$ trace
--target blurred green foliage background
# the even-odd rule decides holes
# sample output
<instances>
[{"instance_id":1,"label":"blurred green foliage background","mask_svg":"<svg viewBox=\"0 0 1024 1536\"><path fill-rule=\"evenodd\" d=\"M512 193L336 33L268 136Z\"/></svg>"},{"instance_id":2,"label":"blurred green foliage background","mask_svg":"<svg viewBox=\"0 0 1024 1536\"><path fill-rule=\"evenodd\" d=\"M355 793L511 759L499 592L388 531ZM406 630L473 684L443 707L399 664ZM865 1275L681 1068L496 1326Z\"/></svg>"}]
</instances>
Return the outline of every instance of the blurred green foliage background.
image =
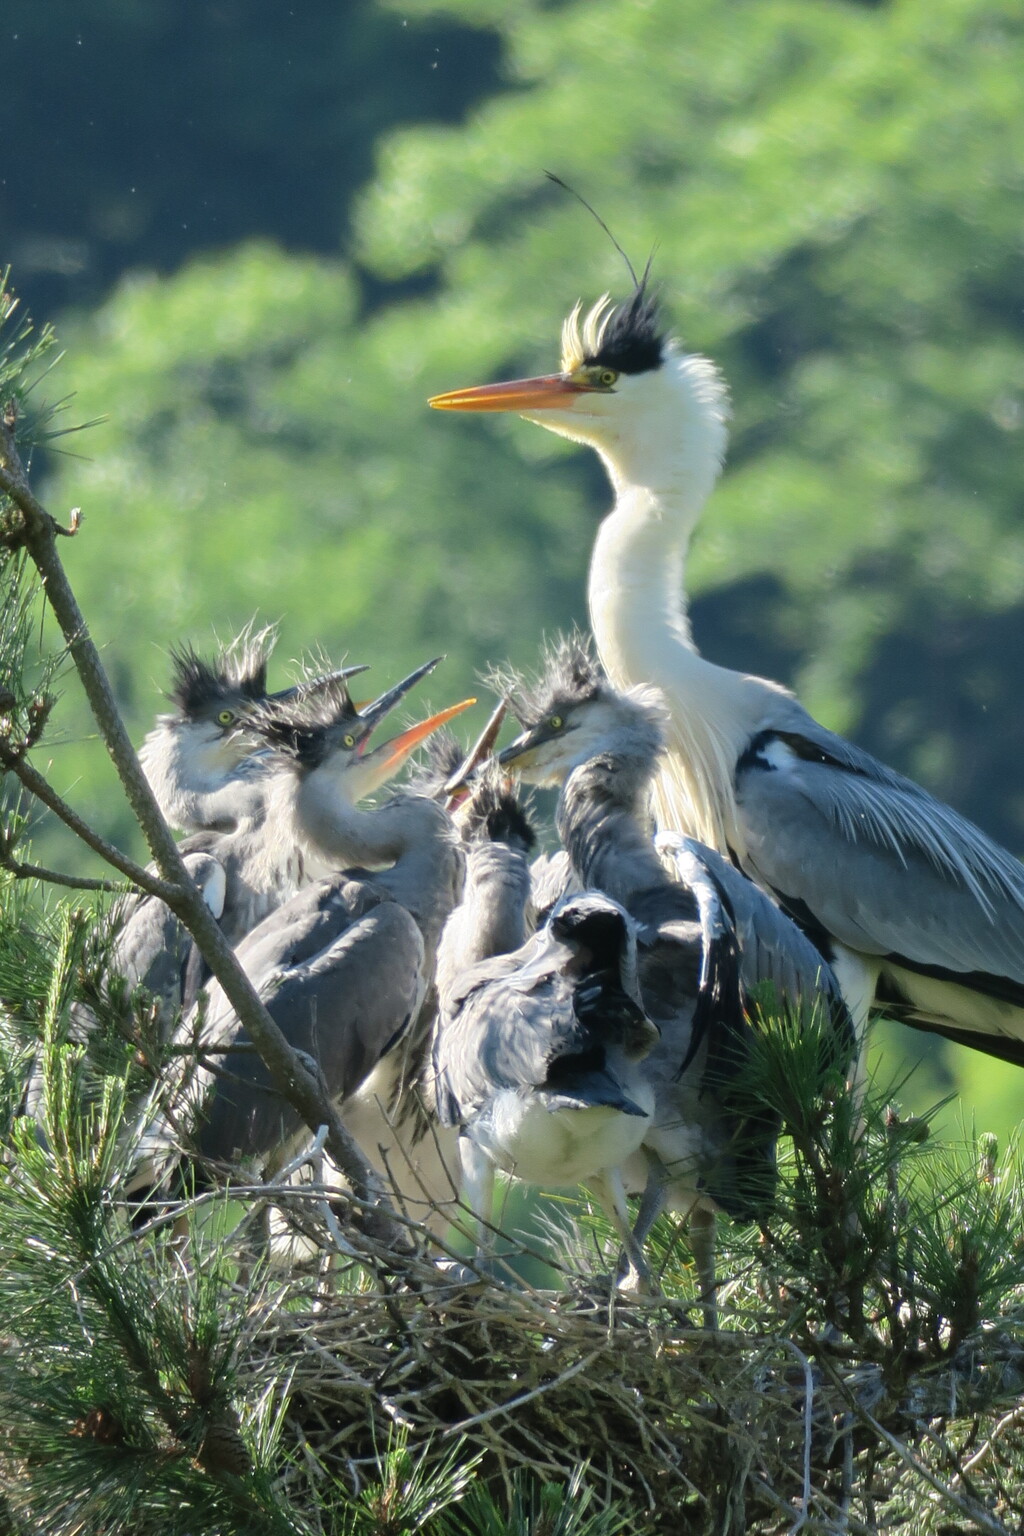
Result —
<instances>
[{"instance_id":1,"label":"blurred green foliage background","mask_svg":"<svg viewBox=\"0 0 1024 1536\"><path fill-rule=\"evenodd\" d=\"M305 0L9 0L4 8L0 249L36 318L56 320L69 355L44 391L74 394L68 419L106 418L37 463L51 510L84 509L84 532L63 551L138 738L160 705L170 642L229 634L252 614L282 621L278 668L311 644L373 664L376 684L443 648L449 655L434 698L460 696L487 660L533 661L542 635L585 615L584 579L590 541L608 496L596 459L514 419L454 419L424 409L428 393L555 365L559 322L576 299L626 291L623 264L593 221L541 174L550 167L589 196L639 264L651 250L667 313L687 345L713 355L731 382L735 414L726 476L707 511L690 567L697 641L715 660L783 679L818 714L1024 852L1021 661L1024 656L1024 113L1024 12L1014 0ZM917 1103L959 1086L966 1119L1007 1134L1020 1118L1024 1078L1013 1069L885 1027L876 1036L883 1075L923 1057L902 1098ZM131 823L70 683L50 741L55 783L111 834L129 841Z\"/></svg>"}]
</instances>

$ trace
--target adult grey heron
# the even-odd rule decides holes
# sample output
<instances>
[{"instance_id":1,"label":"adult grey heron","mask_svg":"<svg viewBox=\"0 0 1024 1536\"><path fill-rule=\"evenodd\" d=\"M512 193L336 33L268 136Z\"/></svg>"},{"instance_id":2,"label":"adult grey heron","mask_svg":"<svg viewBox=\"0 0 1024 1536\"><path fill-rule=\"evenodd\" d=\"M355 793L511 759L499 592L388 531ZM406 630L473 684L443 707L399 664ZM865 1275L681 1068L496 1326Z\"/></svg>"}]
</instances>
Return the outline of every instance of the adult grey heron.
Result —
<instances>
[{"instance_id":1,"label":"adult grey heron","mask_svg":"<svg viewBox=\"0 0 1024 1536\"><path fill-rule=\"evenodd\" d=\"M367 748L371 732L384 712L383 701L361 713L352 704L344 679L290 701L267 702L254 713L249 728L273 752L279 778L291 778L291 824L304 849L322 859L362 863L314 882L265 918L238 946L237 956L291 1044L316 1060L330 1095L342 1105L346 1124L366 1153L396 1184L411 1207L429 1204L432 1144L413 1149L427 1137L406 1089L416 1073L416 1025L433 969L438 937L461 884L461 858L455 833L442 808L425 797L400 793L376 809L361 809L355 802L393 777L424 737L474 701L439 712L373 751ZM199 1126L197 1147L205 1157L225 1162L249 1161L272 1173L308 1132L272 1084L260 1058L252 1053L226 1054L243 1040L240 1023L218 984L208 984L202 1012L183 1026L183 1039L196 1029L204 1060L187 1089ZM438 1197L451 1199L454 1185L446 1173Z\"/></svg>"},{"instance_id":2,"label":"adult grey heron","mask_svg":"<svg viewBox=\"0 0 1024 1536\"><path fill-rule=\"evenodd\" d=\"M562 899L540 931L527 938L532 829L493 765L480 774L460 815L468 820L467 877L462 901L445 926L438 957L438 1008L431 1049L432 1096L441 1125L457 1127L464 1196L479 1224L479 1251L486 1251L496 1167L526 1182L551 1187L587 1182L606 1207L638 1268L643 1261L634 1249L620 1167L638 1149L655 1106L641 1063L659 1037L643 1010L637 983L636 930L627 913L607 896L590 891Z\"/></svg>"},{"instance_id":3,"label":"adult grey heron","mask_svg":"<svg viewBox=\"0 0 1024 1536\"><path fill-rule=\"evenodd\" d=\"M611 688L582 636L572 635L549 650L542 673L533 685L508 672L495 676L524 730L499 756L499 762L530 781L561 786L555 824L581 885L606 892L626 909L638 925L639 980L645 1010L660 1031L660 1040L640 1068L655 1097L655 1112L643 1138L643 1155L626 1166L627 1188L647 1191L636 1237L640 1243L663 1202L695 1221L694 1248L704 1288L713 1283L713 1213L716 1206L745 1221L770 1210L775 1174L776 1115L751 1106L749 1083L736 1099L731 1086L747 1059L767 986L779 1008L803 1017L822 1010L835 1029L835 1055L841 1059L852 1042L849 1018L834 978L821 954L764 893L707 846L679 837L673 848L677 878L670 876L652 844L647 810L650 787L664 748L665 711L655 690L638 688L622 694Z\"/></svg>"},{"instance_id":4,"label":"adult grey heron","mask_svg":"<svg viewBox=\"0 0 1024 1536\"><path fill-rule=\"evenodd\" d=\"M599 528L590 566L588 608L601 659L615 687L655 684L666 698L668 748L655 799L659 826L699 837L768 888L825 949L859 1025L872 1009L1024 1065L1024 867L970 822L859 748L819 725L784 687L712 664L697 653L688 626L683 581L688 540L721 469L726 443L727 396L724 382L709 360L686 353L666 336L644 276L628 300L614 307L606 295L583 317L578 304L563 327L561 371L553 375L451 392L430 401L443 410L511 411L597 451L611 479L616 503Z\"/></svg>"}]
</instances>

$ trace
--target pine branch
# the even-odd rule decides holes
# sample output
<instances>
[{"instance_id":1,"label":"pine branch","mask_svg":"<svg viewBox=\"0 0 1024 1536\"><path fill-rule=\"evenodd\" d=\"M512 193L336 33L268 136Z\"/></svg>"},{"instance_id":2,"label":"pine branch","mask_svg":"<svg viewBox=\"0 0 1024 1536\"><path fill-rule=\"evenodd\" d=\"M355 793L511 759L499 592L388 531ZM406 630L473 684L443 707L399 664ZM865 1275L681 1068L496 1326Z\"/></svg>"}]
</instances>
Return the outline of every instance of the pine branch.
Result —
<instances>
[{"instance_id":1,"label":"pine branch","mask_svg":"<svg viewBox=\"0 0 1024 1536\"><path fill-rule=\"evenodd\" d=\"M62 822L107 863L121 872L136 886L169 904L183 893L183 886L157 878L94 831L52 787L46 778L24 759L19 749L14 749L0 737L0 763L6 771L13 773L30 793L55 814Z\"/></svg>"},{"instance_id":2,"label":"pine branch","mask_svg":"<svg viewBox=\"0 0 1024 1536\"><path fill-rule=\"evenodd\" d=\"M319 1081L296 1055L258 997L221 930L191 880L127 734L107 675L67 576L57 548L57 536L77 530L77 518L69 530L62 529L31 491L15 444L13 403L7 405L0 428L0 489L20 512L20 526L5 529L4 536L11 547L23 546L35 564L109 754L165 886L161 897L183 922L263 1058L278 1087L314 1133L326 1124L328 1153L360 1199L374 1202L386 1223L391 1209L379 1180L345 1128Z\"/></svg>"},{"instance_id":3,"label":"pine branch","mask_svg":"<svg viewBox=\"0 0 1024 1536\"><path fill-rule=\"evenodd\" d=\"M0 866L19 879L34 880L74 890L119 894L127 893L132 887L103 879L84 876L76 876L19 860L12 853L13 842L9 834L0 829Z\"/></svg>"}]
</instances>

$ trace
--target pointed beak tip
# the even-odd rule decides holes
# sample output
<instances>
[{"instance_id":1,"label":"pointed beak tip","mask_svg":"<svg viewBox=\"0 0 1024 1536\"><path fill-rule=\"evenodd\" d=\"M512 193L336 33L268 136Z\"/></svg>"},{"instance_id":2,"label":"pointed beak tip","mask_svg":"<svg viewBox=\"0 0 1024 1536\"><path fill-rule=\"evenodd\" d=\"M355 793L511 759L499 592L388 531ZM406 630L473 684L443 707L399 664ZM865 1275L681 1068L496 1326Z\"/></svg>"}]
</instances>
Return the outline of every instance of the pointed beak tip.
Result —
<instances>
[{"instance_id":1,"label":"pointed beak tip","mask_svg":"<svg viewBox=\"0 0 1024 1536\"><path fill-rule=\"evenodd\" d=\"M581 387L562 373L466 388L431 397L427 403L433 408L447 410L523 413L536 410L564 408L570 399L581 392Z\"/></svg>"}]
</instances>

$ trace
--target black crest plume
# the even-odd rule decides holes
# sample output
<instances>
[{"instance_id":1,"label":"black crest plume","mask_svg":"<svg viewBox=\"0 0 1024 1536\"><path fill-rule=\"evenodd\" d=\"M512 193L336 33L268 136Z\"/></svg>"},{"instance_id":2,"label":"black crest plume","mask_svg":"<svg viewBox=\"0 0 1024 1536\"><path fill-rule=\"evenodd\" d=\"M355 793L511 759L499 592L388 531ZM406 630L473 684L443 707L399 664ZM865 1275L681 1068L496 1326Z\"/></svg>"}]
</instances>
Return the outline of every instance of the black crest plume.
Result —
<instances>
[{"instance_id":1,"label":"black crest plume","mask_svg":"<svg viewBox=\"0 0 1024 1536\"><path fill-rule=\"evenodd\" d=\"M190 646L181 646L171 650L172 680L169 697L183 719L194 719L219 705L236 701L243 692L219 665L205 660ZM265 672L264 683L258 690L244 692L245 697L255 699L262 697L265 692Z\"/></svg>"},{"instance_id":2,"label":"black crest plume","mask_svg":"<svg viewBox=\"0 0 1024 1536\"><path fill-rule=\"evenodd\" d=\"M604 220L583 196L557 175L547 170L545 175L582 205L607 236L625 263L634 287L631 297L610 311L601 324L593 345L584 345L583 360L585 364L606 367L621 373L637 374L658 369L664 358L664 333L657 298L650 286L653 252L639 277L629 257ZM589 342L591 336L585 331L585 340Z\"/></svg>"},{"instance_id":3,"label":"black crest plume","mask_svg":"<svg viewBox=\"0 0 1024 1536\"><path fill-rule=\"evenodd\" d=\"M172 682L169 697L183 717L192 718L218 705L241 701L257 702L266 696L268 659L276 637L276 628L272 625L256 632L251 622L210 662L201 657L190 644L171 648Z\"/></svg>"},{"instance_id":4,"label":"black crest plume","mask_svg":"<svg viewBox=\"0 0 1024 1536\"><path fill-rule=\"evenodd\" d=\"M664 355L664 337L657 299L647 288L649 264L639 284L630 298L614 308L601 328L599 342L596 348L585 352L584 363L610 368L620 373L638 374L654 370L661 366Z\"/></svg>"}]
</instances>

